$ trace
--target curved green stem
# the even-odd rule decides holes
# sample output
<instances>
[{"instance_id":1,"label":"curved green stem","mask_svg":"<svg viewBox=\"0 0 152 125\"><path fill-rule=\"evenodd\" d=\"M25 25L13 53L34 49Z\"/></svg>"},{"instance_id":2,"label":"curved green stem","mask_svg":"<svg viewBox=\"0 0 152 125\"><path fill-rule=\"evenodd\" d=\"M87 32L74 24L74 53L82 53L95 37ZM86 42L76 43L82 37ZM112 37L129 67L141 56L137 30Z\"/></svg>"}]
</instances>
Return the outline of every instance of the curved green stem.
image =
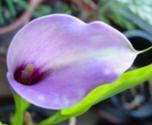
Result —
<instances>
[{"instance_id":1,"label":"curved green stem","mask_svg":"<svg viewBox=\"0 0 152 125\"><path fill-rule=\"evenodd\" d=\"M30 103L25 100L15 93L13 91L13 95L15 103L15 110L16 108L14 115L12 123L12 125L23 125L24 121L24 114L28 107L29 107Z\"/></svg>"},{"instance_id":2,"label":"curved green stem","mask_svg":"<svg viewBox=\"0 0 152 125\"><path fill-rule=\"evenodd\" d=\"M148 51L152 49L152 46L148 47L148 48L141 51L141 53L147 52Z\"/></svg>"},{"instance_id":3,"label":"curved green stem","mask_svg":"<svg viewBox=\"0 0 152 125\"><path fill-rule=\"evenodd\" d=\"M64 116L59 112L57 112L57 113L52 116L52 117L42 121L38 124L36 125L54 125L63 121L69 118L68 116Z\"/></svg>"},{"instance_id":4,"label":"curved green stem","mask_svg":"<svg viewBox=\"0 0 152 125\"><path fill-rule=\"evenodd\" d=\"M38 125L54 125L67 119L74 116L78 116L86 112L89 108L95 104L119 93L133 87L138 85L142 83L147 80L152 79L152 64L147 66L146 66L142 68L137 69L132 71L129 71L125 73L116 81L114 83L102 85L96 88L87 95L81 102L74 106L67 109L62 110L58 112L53 116L39 123Z\"/></svg>"}]
</instances>

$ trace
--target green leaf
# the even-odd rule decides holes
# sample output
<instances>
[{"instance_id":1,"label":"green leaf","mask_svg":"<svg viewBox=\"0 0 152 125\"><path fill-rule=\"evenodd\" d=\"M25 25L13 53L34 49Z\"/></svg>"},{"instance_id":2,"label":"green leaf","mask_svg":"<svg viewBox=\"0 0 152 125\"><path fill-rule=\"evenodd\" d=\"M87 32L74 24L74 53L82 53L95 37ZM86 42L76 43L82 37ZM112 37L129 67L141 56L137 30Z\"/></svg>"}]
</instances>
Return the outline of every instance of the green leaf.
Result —
<instances>
[{"instance_id":1,"label":"green leaf","mask_svg":"<svg viewBox=\"0 0 152 125\"><path fill-rule=\"evenodd\" d=\"M0 0L0 25L4 24L5 23L4 18L2 14L3 12L3 10L2 5Z\"/></svg>"},{"instance_id":2,"label":"green leaf","mask_svg":"<svg viewBox=\"0 0 152 125\"><path fill-rule=\"evenodd\" d=\"M17 6L18 4L19 8L20 8L24 10L27 10L28 8L28 2L23 0L14 0L14 4L15 2Z\"/></svg>"},{"instance_id":3,"label":"green leaf","mask_svg":"<svg viewBox=\"0 0 152 125\"><path fill-rule=\"evenodd\" d=\"M15 107L16 109L14 115L12 123L13 122L12 124L15 125L23 125L24 119L24 114L28 107L29 107L30 103L25 100L15 93L13 93L15 103Z\"/></svg>"},{"instance_id":4,"label":"green leaf","mask_svg":"<svg viewBox=\"0 0 152 125\"><path fill-rule=\"evenodd\" d=\"M33 13L33 17L37 17L49 14L52 12L52 8L49 6L45 5L41 5L37 8L36 9Z\"/></svg>"},{"instance_id":5,"label":"green leaf","mask_svg":"<svg viewBox=\"0 0 152 125\"><path fill-rule=\"evenodd\" d=\"M16 12L15 7L13 4L14 4L14 1L12 0L6 0L7 4L8 4L9 12L10 12L12 17L15 17L16 16Z\"/></svg>"},{"instance_id":6,"label":"green leaf","mask_svg":"<svg viewBox=\"0 0 152 125\"><path fill-rule=\"evenodd\" d=\"M110 0L112 1L108 0L110 1L104 0L100 1L99 0L98 8L97 12L100 18L102 19L102 17L106 18L106 20L109 20L109 23L113 22L123 28L130 30L135 29L135 24L131 22L131 21L126 18L125 13L128 12L130 13L130 11L128 7L130 4L127 3L123 0ZM130 3L134 4L131 2L130 2Z\"/></svg>"},{"instance_id":7,"label":"green leaf","mask_svg":"<svg viewBox=\"0 0 152 125\"><path fill-rule=\"evenodd\" d=\"M3 125L1 121L0 120L0 125Z\"/></svg>"},{"instance_id":8,"label":"green leaf","mask_svg":"<svg viewBox=\"0 0 152 125\"><path fill-rule=\"evenodd\" d=\"M152 64L147 66L146 66L142 68L137 69L132 71L129 71L125 73L116 81L110 84L108 84L102 85L96 88L87 95L81 102L74 106L70 108L62 110L58 112L52 117L45 120L38 124L39 125L53 125L65 120L69 118L74 116L78 116L84 113L92 106L97 103L113 96L117 94L135 86L142 83L147 80L151 79L152 77Z\"/></svg>"},{"instance_id":9,"label":"green leaf","mask_svg":"<svg viewBox=\"0 0 152 125\"><path fill-rule=\"evenodd\" d=\"M0 120L0 125L6 125L8 124L3 124Z\"/></svg>"}]
</instances>

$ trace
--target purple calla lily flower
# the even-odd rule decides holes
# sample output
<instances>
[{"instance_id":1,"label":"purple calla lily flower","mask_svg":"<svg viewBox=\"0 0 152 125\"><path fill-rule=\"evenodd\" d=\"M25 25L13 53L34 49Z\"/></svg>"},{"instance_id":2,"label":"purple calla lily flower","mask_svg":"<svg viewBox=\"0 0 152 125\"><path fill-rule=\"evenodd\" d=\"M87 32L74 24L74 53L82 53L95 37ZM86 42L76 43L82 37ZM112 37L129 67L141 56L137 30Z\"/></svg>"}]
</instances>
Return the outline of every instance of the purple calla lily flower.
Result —
<instances>
[{"instance_id":1,"label":"purple calla lily flower","mask_svg":"<svg viewBox=\"0 0 152 125\"><path fill-rule=\"evenodd\" d=\"M80 20L74 17L69 15L59 14L54 14L47 16L41 17L32 21L26 25L16 34L11 43L8 50L7 61L8 70L7 77L11 85L16 92L31 103L36 105L42 107L50 109L62 109L70 107L79 102L92 90L96 87L106 83L110 83L114 81L125 71L131 66L137 54L137 51L135 51L125 36L115 29L108 25L102 22L96 21L87 24Z\"/></svg>"}]
</instances>

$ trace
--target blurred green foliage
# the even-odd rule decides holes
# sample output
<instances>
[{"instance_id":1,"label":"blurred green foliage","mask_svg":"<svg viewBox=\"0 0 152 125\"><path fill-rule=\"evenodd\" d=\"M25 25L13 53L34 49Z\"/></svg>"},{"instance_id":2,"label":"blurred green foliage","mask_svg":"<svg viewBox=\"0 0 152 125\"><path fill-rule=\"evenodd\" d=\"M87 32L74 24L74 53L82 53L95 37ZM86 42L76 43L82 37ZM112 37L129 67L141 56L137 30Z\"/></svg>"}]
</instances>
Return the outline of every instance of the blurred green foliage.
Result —
<instances>
[{"instance_id":1,"label":"blurred green foliage","mask_svg":"<svg viewBox=\"0 0 152 125\"><path fill-rule=\"evenodd\" d=\"M71 1L71 3L67 1L58 0L54 1L48 0L43 2L35 9L35 10L32 15L32 18L34 18L45 15L53 13L61 13L72 14L81 17L80 15L86 11L89 16L89 12L86 10L90 3L90 7L94 5L96 8L95 12L93 14L99 19L107 23L111 24L115 23L118 26L124 29L131 30L136 28L136 24L128 19L128 15L130 15L142 20L151 25L152 25L152 0L95 0L84 0L78 0L74 2ZM26 0L0 0L0 26L8 25L21 16L21 14L27 10L28 8L28 1ZM83 1L83 5L85 3L86 8L81 6L82 5L82 1Z\"/></svg>"},{"instance_id":2,"label":"blurred green foliage","mask_svg":"<svg viewBox=\"0 0 152 125\"><path fill-rule=\"evenodd\" d=\"M17 19L20 14L21 13L25 11L28 7L28 5L26 1L24 0L0 0L0 26L3 26L8 24L12 22Z\"/></svg>"},{"instance_id":3,"label":"blurred green foliage","mask_svg":"<svg viewBox=\"0 0 152 125\"><path fill-rule=\"evenodd\" d=\"M2 26L7 25L11 23L15 20L20 17L22 13L26 11L28 8L28 4L30 4L26 1L28 0L0 0L0 26ZM61 1L55 1L52 5L52 1L51 3L43 3L38 6L34 11L32 15L32 18L34 18L49 14L57 12L55 13L62 13L71 14L71 10L69 6L65 3Z\"/></svg>"},{"instance_id":4,"label":"blurred green foliage","mask_svg":"<svg viewBox=\"0 0 152 125\"><path fill-rule=\"evenodd\" d=\"M121 27L126 29L131 30L135 28L135 24L129 20L127 18L129 14L133 14L131 16L137 17L137 19L140 19L145 21L145 23L150 23L148 24L152 25L152 0L100 0L99 3L98 15L100 19L108 23L110 23L111 20Z\"/></svg>"},{"instance_id":5,"label":"blurred green foliage","mask_svg":"<svg viewBox=\"0 0 152 125\"><path fill-rule=\"evenodd\" d=\"M42 16L48 14L50 14L52 12L52 8L46 5L41 5L37 8L36 9L33 14L33 17L37 17Z\"/></svg>"}]
</instances>

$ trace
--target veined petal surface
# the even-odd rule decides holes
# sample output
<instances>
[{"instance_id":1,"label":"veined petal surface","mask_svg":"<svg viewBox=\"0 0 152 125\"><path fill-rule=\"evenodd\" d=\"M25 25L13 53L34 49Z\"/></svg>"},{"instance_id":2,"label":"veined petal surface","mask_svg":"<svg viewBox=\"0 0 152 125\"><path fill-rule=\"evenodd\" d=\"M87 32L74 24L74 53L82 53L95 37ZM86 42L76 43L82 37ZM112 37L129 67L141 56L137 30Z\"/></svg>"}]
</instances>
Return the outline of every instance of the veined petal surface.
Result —
<instances>
[{"instance_id":1,"label":"veined petal surface","mask_svg":"<svg viewBox=\"0 0 152 125\"><path fill-rule=\"evenodd\" d=\"M70 107L79 102L93 89L98 86L106 83L110 83L114 81L125 71L131 66L137 54L130 43L125 36L115 29L108 25L104 23L99 21L95 21L90 23L86 23L72 16L63 14L55 14L47 16L41 17L32 21L26 25L16 34L11 43L8 50L7 61L8 71L7 75L9 82L16 92L24 98L34 104L38 106L50 109L62 109ZM34 69L37 69L44 74L43 78L39 80L36 84L31 85L27 85L23 84L16 80L14 76L15 72L19 67L24 66L26 67L28 65L32 65Z\"/></svg>"}]
</instances>

